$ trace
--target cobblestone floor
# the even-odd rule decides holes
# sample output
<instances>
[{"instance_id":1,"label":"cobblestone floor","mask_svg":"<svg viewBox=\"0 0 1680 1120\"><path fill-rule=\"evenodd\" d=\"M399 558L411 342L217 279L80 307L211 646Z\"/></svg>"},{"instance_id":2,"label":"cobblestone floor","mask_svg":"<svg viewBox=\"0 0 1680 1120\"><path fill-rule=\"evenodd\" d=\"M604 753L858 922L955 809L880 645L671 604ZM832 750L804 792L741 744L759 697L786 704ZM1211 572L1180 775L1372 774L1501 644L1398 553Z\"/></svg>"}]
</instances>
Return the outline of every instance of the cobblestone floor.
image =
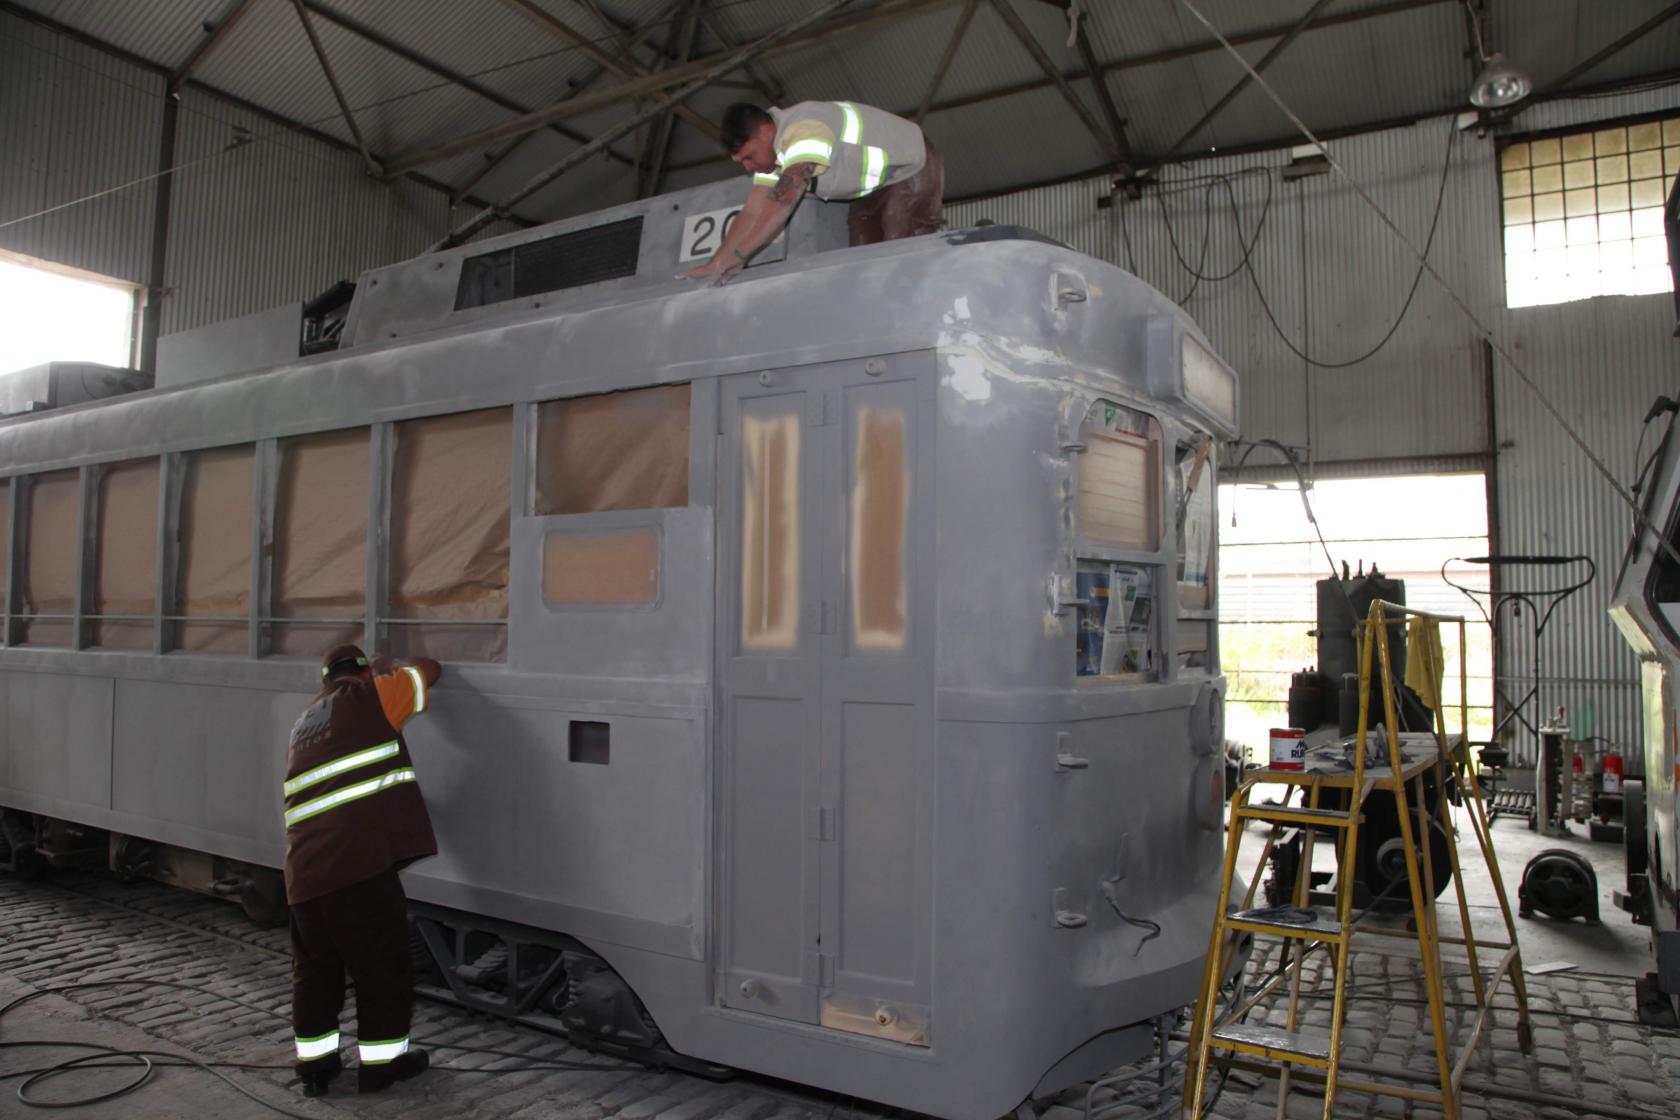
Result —
<instances>
[{"instance_id":1,"label":"cobblestone floor","mask_svg":"<svg viewBox=\"0 0 1680 1120\"><path fill-rule=\"evenodd\" d=\"M56 1113L84 1120L233 1120L291 1115L308 1120L347 1116L402 1120L876 1120L884 1114L855 1101L744 1076L725 1083L651 1070L573 1048L560 1038L437 1003L419 1003L412 1034L441 1068L378 1097L355 1097L353 1075L336 1082L332 1096L309 1102L298 1096L290 1069L290 954L286 932L253 928L236 906L152 884L127 884L96 876L56 875L31 884L0 877L0 1007L29 992L71 990L29 1002L0 1021L0 1041L77 1040L268 1068L224 1071L255 1100L203 1072L164 1068L141 1090L112 1102ZM0 1117L54 1114L26 1109L15 1096L19 1070L39 1068L78 1054L78 1050L0 1048ZM107 1071L44 1082L30 1093L47 1102L99 1092L132 1075ZM194 990L139 986L75 987L131 979L190 985ZM553 1063L584 1064L596 1069L533 1068Z\"/></svg>"},{"instance_id":2,"label":"cobblestone floor","mask_svg":"<svg viewBox=\"0 0 1680 1120\"><path fill-rule=\"evenodd\" d=\"M414 1035L432 1050L442 1069L381 1098L360 1099L344 1090L322 1101L305 1102L289 1083L289 958L285 932L256 930L233 905L149 884L124 884L102 877L62 875L32 885L0 878L0 1005L30 991L117 980L149 979L191 985L202 991L128 987L84 988L30 1003L0 1022L0 1040L81 1039L275 1068L227 1071L231 1080L285 1112L269 1110L201 1072L169 1069L133 1096L70 1113L80 1120L210 1120L278 1115L477 1120L874 1120L887 1115L857 1102L746 1076L724 1083L631 1067L575 1049L555 1037L431 1002L418 1007ZM1654 1030L1636 1023L1630 979L1580 971L1528 976L1535 1049L1527 1056L1518 1049L1512 996L1506 991L1470 1062L1466 1078L1503 1090L1543 1095L1545 1104L1469 1095L1463 1116L1476 1120L1572 1120L1595 1116L1680 1117L1680 1032ZM1356 951L1345 1035L1347 1061L1431 1075L1434 1067L1428 1012L1417 964L1397 941L1394 952ZM1232 1077L1213 1113L1224 1120L1258 1120L1275 1115L1276 1085ZM73 1051L0 1050L0 1118L33 1113L17 1104L15 1071L61 1060ZM1420 1106L1410 1112L1396 1099L1342 1095L1336 1116L1430 1118L1437 1114ZM113 1084L114 1072L46 1083L34 1092L48 1101ZM1046 1109L1046 1120L1077 1120L1084 1095L1070 1092ZM1463 965L1448 976L1447 1002L1466 1005L1473 997ZM1297 1088L1289 1100L1289 1117L1319 1116L1322 1101ZM1464 1038L1472 1012L1450 1006L1452 1030ZM1329 1004L1309 1004L1307 1024L1328 1026ZM590 1070L529 1069L553 1061L610 1067ZM1108 1120L1148 1115L1154 1109L1114 1109ZM1308 965L1309 987L1324 979L1321 964ZM1282 1008L1256 1013L1281 1025Z\"/></svg>"}]
</instances>

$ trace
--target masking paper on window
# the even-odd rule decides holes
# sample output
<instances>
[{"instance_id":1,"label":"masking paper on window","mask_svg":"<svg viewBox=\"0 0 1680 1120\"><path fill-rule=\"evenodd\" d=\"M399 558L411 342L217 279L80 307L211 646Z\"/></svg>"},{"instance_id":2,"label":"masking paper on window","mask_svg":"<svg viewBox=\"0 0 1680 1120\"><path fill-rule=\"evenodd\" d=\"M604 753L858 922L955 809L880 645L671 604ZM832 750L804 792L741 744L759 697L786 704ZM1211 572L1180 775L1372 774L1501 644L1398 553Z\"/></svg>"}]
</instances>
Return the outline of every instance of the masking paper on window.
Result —
<instances>
[{"instance_id":1,"label":"masking paper on window","mask_svg":"<svg viewBox=\"0 0 1680 1120\"><path fill-rule=\"evenodd\" d=\"M79 471L67 470L32 476L29 489L26 559L23 574L21 615L70 615L74 613L79 539ZM37 619L22 626L23 640L31 644L61 646L72 645L73 622L67 617L60 619Z\"/></svg>"},{"instance_id":2,"label":"masking paper on window","mask_svg":"<svg viewBox=\"0 0 1680 1120\"><path fill-rule=\"evenodd\" d=\"M856 461L853 468L849 534L853 636L853 646L865 650L901 650L905 647L907 607L906 546L910 483L906 451L906 418L902 412L863 407L857 410Z\"/></svg>"},{"instance_id":3,"label":"masking paper on window","mask_svg":"<svg viewBox=\"0 0 1680 1120\"><path fill-rule=\"evenodd\" d=\"M92 624L92 644L101 648L152 649L154 634L153 612L155 608L159 486L159 460L146 459L112 465L101 473L96 496L95 579L93 589L93 613L99 616Z\"/></svg>"},{"instance_id":4,"label":"masking paper on window","mask_svg":"<svg viewBox=\"0 0 1680 1120\"><path fill-rule=\"evenodd\" d=\"M409 421L396 425L391 487L389 619L486 620L484 625L393 624L389 628L390 652L397 656L429 656L444 660L494 661L505 660L511 504L512 410L503 408Z\"/></svg>"},{"instance_id":5,"label":"masking paper on window","mask_svg":"<svg viewBox=\"0 0 1680 1120\"><path fill-rule=\"evenodd\" d=\"M248 650L249 623L236 620L249 615L252 568L251 544L253 519L254 453L252 444L193 453L183 457L183 482L179 526L177 614L188 616L177 628L179 649L202 652L244 653Z\"/></svg>"},{"instance_id":6,"label":"masking paper on window","mask_svg":"<svg viewBox=\"0 0 1680 1120\"><path fill-rule=\"evenodd\" d=\"M1116 548L1152 551L1159 546L1153 442L1120 433L1109 434L1087 431L1082 435L1088 449L1078 455L1078 493L1077 508L1079 533L1090 541Z\"/></svg>"},{"instance_id":7,"label":"masking paper on window","mask_svg":"<svg viewBox=\"0 0 1680 1120\"><path fill-rule=\"evenodd\" d=\"M741 424L742 492L741 529L741 642L747 651L783 651L795 649L800 605L799 567L800 533L800 464L801 414L797 411L764 417L742 416Z\"/></svg>"},{"instance_id":8,"label":"masking paper on window","mask_svg":"<svg viewBox=\"0 0 1680 1120\"><path fill-rule=\"evenodd\" d=\"M591 533L550 533L544 539L542 581L544 601L555 606L651 606L658 597L659 552L657 532L650 527Z\"/></svg>"},{"instance_id":9,"label":"masking paper on window","mask_svg":"<svg viewBox=\"0 0 1680 1120\"><path fill-rule=\"evenodd\" d=\"M680 507L688 504L690 386L684 383L547 402L539 406L536 481L536 513L543 515Z\"/></svg>"},{"instance_id":10,"label":"masking paper on window","mask_svg":"<svg viewBox=\"0 0 1680 1120\"><path fill-rule=\"evenodd\" d=\"M10 479L0 479L0 600L2 602L10 580L10 546L11 502L12 484ZM0 633L0 644L4 643L5 637Z\"/></svg>"},{"instance_id":11,"label":"masking paper on window","mask_svg":"<svg viewBox=\"0 0 1680 1120\"><path fill-rule=\"evenodd\" d=\"M272 613L275 618L299 621L275 622L271 640L274 653L315 657L338 643L362 641L365 597L369 462L369 429L359 428L279 441L275 500Z\"/></svg>"}]
</instances>

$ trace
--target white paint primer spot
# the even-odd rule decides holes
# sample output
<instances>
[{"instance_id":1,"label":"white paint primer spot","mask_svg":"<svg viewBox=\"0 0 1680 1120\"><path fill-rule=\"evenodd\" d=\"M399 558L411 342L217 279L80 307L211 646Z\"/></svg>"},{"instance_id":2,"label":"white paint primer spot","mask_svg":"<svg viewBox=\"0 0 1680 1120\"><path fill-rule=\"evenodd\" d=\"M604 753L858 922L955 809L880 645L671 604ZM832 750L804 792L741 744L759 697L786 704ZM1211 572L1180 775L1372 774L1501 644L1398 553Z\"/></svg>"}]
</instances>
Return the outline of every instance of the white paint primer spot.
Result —
<instances>
[{"instance_id":1,"label":"white paint primer spot","mask_svg":"<svg viewBox=\"0 0 1680 1120\"><path fill-rule=\"evenodd\" d=\"M948 351L946 357L947 363L951 371L948 378L949 386L964 399L971 402L983 402L989 400L992 394L992 388L984 360L976 354L957 351Z\"/></svg>"}]
</instances>

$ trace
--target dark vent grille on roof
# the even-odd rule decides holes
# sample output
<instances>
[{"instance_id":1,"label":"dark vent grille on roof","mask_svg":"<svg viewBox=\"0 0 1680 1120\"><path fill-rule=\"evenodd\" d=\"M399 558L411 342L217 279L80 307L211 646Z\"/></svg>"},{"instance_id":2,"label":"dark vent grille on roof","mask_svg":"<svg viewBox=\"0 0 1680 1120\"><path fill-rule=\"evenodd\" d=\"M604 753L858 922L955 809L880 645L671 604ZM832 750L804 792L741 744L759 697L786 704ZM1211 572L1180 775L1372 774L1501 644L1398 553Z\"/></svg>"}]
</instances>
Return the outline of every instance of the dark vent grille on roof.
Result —
<instances>
[{"instance_id":1,"label":"dark vent grille on roof","mask_svg":"<svg viewBox=\"0 0 1680 1120\"><path fill-rule=\"evenodd\" d=\"M462 310L634 275L637 269L643 219L639 217L535 241L464 259L454 309Z\"/></svg>"}]
</instances>

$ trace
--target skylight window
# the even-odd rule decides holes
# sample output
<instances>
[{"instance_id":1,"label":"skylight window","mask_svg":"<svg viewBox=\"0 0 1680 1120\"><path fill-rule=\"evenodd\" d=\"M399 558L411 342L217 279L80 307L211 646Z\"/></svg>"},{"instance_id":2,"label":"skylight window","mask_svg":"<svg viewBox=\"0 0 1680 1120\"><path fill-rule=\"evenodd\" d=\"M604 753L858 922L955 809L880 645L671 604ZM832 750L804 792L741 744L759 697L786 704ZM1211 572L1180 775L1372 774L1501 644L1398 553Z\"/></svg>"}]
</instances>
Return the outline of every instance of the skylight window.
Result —
<instances>
[{"instance_id":1,"label":"skylight window","mask_svg":"<svg viewBox=\"0 0 1680 1120\"><path fill-rule=\"evenodd\" d=\"M1680 117L1517 142L1504 147L1501 156L1507 298L1508 307L1534 306L1609 295L1639 295L1673 290L1662 212L1670 186L1680 172Z\"/></svg>"}]
</instances>

